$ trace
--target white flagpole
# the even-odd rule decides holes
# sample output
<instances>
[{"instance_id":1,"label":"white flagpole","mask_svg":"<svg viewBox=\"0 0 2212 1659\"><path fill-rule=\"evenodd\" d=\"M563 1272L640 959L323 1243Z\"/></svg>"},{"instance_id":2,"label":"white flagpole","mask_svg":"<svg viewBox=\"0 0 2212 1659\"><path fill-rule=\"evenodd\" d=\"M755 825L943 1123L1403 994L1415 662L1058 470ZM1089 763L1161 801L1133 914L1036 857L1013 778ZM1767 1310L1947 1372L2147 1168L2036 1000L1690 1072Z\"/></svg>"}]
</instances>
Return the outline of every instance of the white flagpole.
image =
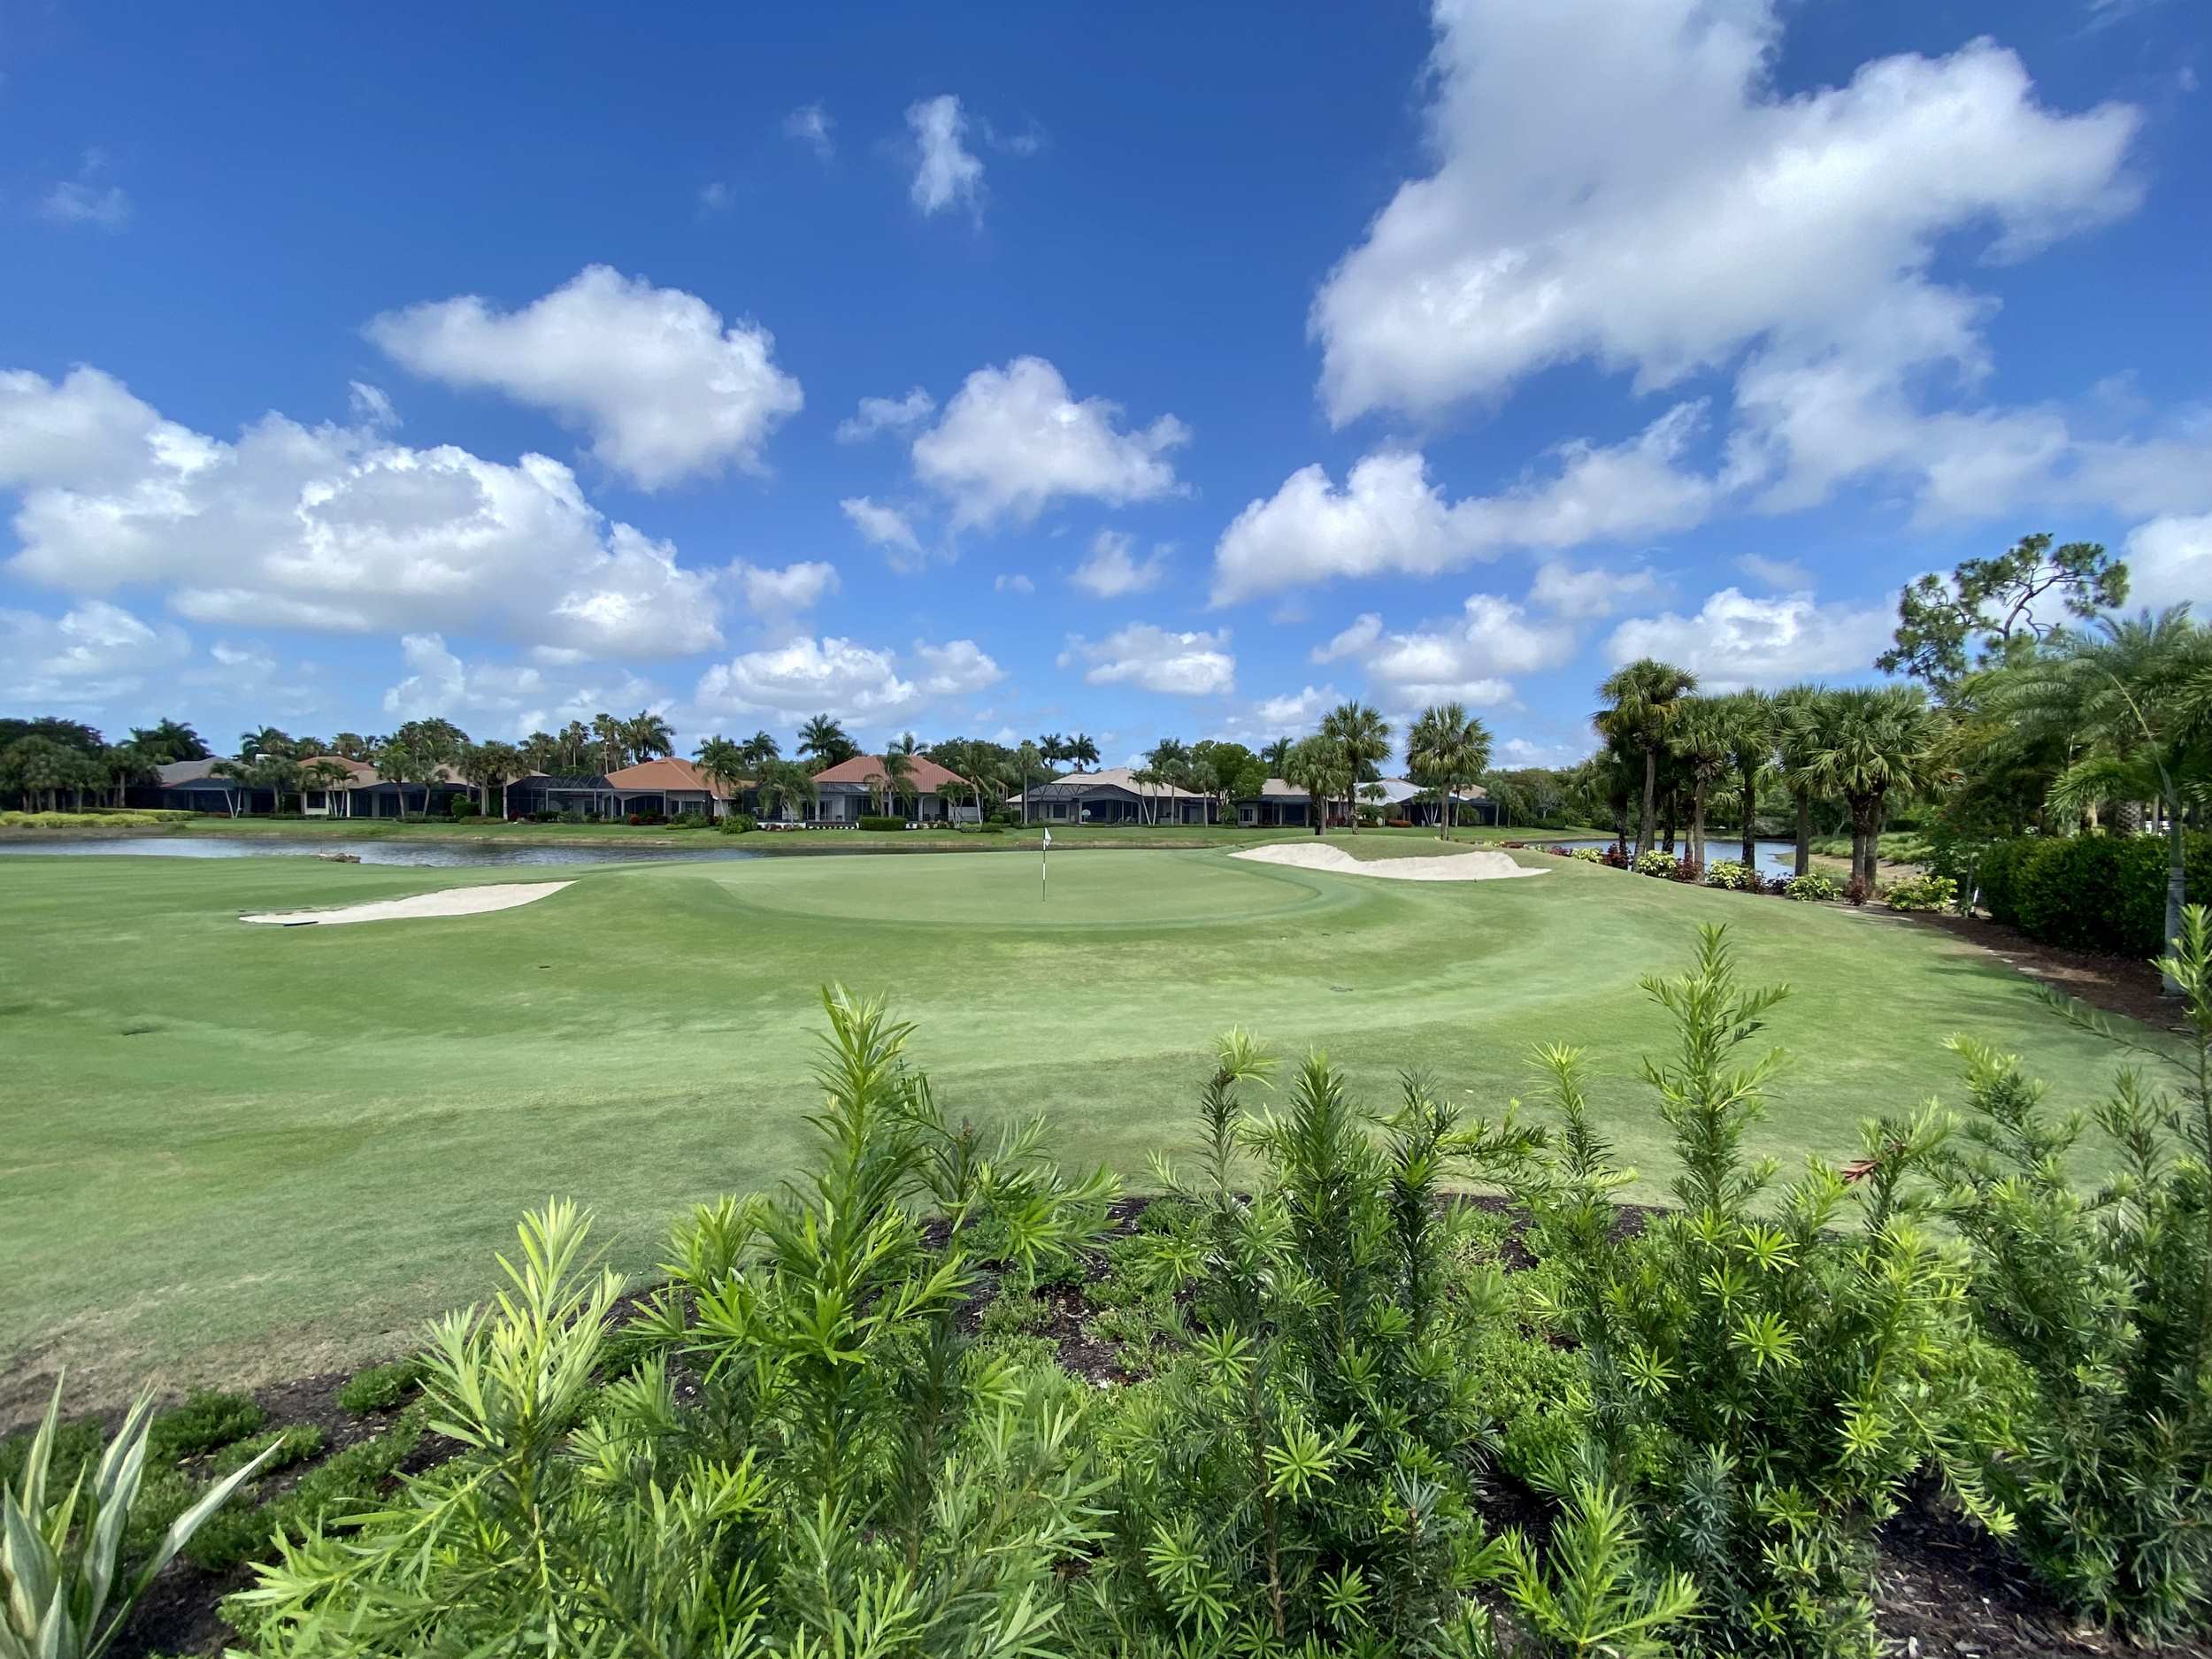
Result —
<instances>
[{"instance_id":1,"label":"white flagpole","mask_svg":"<svg viewBox=\"0 0 2212 1659\"><path fill-rule=\"evenodd\" d=\"M1041 892L1041 902L1046 902L1047 857L1051 842L1049 829L1046 828L1042 833L1041 843L1041 868L1040 872Z\"/></svg>"}]
</instances>

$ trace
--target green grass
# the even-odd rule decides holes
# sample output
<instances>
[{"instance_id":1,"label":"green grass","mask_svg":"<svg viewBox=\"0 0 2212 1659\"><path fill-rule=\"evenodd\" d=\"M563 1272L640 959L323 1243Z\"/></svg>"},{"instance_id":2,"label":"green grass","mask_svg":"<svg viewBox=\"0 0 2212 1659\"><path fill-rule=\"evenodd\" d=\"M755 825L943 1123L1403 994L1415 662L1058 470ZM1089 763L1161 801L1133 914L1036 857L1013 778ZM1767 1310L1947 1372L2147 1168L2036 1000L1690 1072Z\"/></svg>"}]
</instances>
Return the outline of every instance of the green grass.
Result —
<instances>
[{"instance_id":1,"label":"green grass","mask_svg":"<svg viewBox=\"0 0 2212 1659\"><path fill-rule=\"evenodd\" d=\"M1875 918L1679 887L1531 853L1544 879L1462 885L1370 881L1233 861L1216 850L1055 857L1045 901L1027 857L782 859L519 872L329 865L305 859L0 858L0 935L10 942L0 991L0 1424L43 1404L38 1377L69 1363L73 1406L126 1398L141 1381L250 1383L388 1357L411 1347L423 1317L487 1294L518 1213L557 1193L591 1204L615 1266L649 1271L670 1217L692 1200L772 1181L802 1153L821 983L890 995L949 1110L983 1120L1046 1111L1065 1156L1141 1175L1152 1148L1185 1141L1210 1036L1241 1023L1288 1050L1325 1046L1371 1102L1388 1103L1401 1067L1421 1066L1486 1110L1529 1087L1528 1048L1541 1039L1589 1046L1598 1107L1628 1157L1651 1170L1663 1136L1635 1064L1667 1035L1637 976L1682 963L1699 920L1735 922L1747 973L1796 984L1770 1027L1794 1053L1762 1138L1778 1154L1851 1151L1862 1115L1959 1094L1941 1038L1961 1029L2023 1052L2072 1100L2102 1087L2118 1056L2045 1010L2025 979L1939 934ZM542 876L574 884L537 904L481 917L294 930L241 926L236 915ZM1425 835L1331 837L1366 858L1438 851Z\"/></svg>"}]
</instances>

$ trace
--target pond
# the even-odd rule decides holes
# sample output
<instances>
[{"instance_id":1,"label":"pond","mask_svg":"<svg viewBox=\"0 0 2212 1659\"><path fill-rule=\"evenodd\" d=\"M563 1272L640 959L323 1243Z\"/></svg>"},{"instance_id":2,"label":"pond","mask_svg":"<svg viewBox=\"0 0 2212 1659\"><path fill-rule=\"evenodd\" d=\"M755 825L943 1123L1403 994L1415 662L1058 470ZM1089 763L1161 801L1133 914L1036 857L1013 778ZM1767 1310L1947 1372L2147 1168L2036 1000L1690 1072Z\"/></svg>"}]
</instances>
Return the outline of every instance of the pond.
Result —
<instances>
[{"instance_id":1,"label":"pond","mask_svg":"<svg viewBox=\"0 0 2212 1659\"><path fill-rule=\"evenodd\" d=\"M1758 871L1764 876L1793 874L1795 849L1793 841L1760 840L1755 842ZM1740 855L1740 841L1732 837L1724 840L1708 835L1708 860L1735 859ZM1613 844L1609 839L1545 841L1541 845L1562 845L1571 848L1606 849ZM1678 856L1686 849L1686 840L1678 833L1676 845Z\"/></svg>"},{"instance_id":2,"label":"pond","mask_svg":"<svg viewBox=\"0 0 2212 1659\"><path fill-rule=\"evenodd\" d=\"M0 833L0 853L224 858L271 856L311 856L325 849L356 854L363 864L421 866L575 865L615 863L749 859L765 856L757 852L714 846L704 831L698 849L557 845L517 845L403 841L294 839L278 836L127 836L87 838Z\"/></svg>"}]
</instances>

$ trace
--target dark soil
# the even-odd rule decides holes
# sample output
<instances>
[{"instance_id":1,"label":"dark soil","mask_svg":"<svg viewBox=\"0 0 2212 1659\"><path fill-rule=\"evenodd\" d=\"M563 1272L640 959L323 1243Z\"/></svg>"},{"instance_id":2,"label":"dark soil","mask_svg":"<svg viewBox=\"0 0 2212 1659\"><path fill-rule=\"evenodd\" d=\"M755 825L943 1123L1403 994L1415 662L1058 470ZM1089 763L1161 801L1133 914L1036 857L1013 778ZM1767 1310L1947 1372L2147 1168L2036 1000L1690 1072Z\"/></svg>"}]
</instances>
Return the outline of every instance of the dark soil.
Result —
<instances>
[{"instance_id":1,"label":"dark soil","mask_svg":"<svg viewBox=\"0 0 2212 1659\"><path fill-rule=\"evenodd\" d=\"M2147 1651L2069 1617L2015 1563L1932 1487L1917 1492L1879 1535L1876 1612L1882 1634L1905 1659L2106 1659ZM229 1631L218 1609L220 1599L251 1582L250 1569L211 1575L179 1560L156 1580L114 1650L117 1659L143 1659L150 1654L219 1655ZM1093 1251L1083 1263L1083 1284L1049 1283L1032 1293L1043 1310L1027 1332L1052 1340L1062 1367L1100 1389L1136 1380L1114 1346L1091 1329L1101 1310L1086 1292L1106 1274L1105 1256ZM338 1408L335 1396L349 1373L328 1373L265 1389L255 1396L267 1411L270 1429L311 1423L324 1429L326 1455L384 1432L398 1410L360 1417ZM1480 1494L1484 1519L1495 1530L1517 1526L1540 1544L1549 1532L1553 1511L1548 1500L1501 1472ZM1009 1263L987 1263L957 1317L972 1333L1007 1281ZM1501 1243L1501 1261L1509 1272L1533 1264L1524 1239L1525 1218L1518 1216ZM1134 1233L1148 1200L1133 1197L1112 1205L1109 1237ZM454 1444L427 1435L404 1467L413 1473L453 1455ZM2199 1638L2154 1650L2178 1659L2212 1659L2212 1640ZM1624 1204L1619 1225L1624 1233L1640 1231L1655 1211ZM1513 1213L1508 1200L1469 1194L1460 1201L1494 1213ZM678 1367L671 1375L680 1399L696 1397L699 1379ZM623 1299L612 1323L624 1324L648 1291ZM284 1471L288 1482L311 1464Z\"/></svg>"}]
</instances>

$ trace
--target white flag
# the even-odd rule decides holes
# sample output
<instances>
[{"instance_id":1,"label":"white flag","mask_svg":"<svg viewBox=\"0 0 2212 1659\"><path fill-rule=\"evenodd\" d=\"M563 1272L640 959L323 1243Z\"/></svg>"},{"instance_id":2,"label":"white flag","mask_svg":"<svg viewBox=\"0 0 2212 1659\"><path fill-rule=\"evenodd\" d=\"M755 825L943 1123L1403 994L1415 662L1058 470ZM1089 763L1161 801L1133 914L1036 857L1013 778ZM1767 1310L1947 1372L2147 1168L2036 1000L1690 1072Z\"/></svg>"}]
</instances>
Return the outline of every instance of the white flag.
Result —
<instances>
[{"instance_id":1,"label":"white flag","mask_svg":"<svg viewBox=\"0 0 2212 1659\"><path fill-rule=\"evenodd\" d=\"M1049 828L1045 828L1042 833L1042 847L1048 849L1052 842Z\"/></svg>"}]
</instances>

